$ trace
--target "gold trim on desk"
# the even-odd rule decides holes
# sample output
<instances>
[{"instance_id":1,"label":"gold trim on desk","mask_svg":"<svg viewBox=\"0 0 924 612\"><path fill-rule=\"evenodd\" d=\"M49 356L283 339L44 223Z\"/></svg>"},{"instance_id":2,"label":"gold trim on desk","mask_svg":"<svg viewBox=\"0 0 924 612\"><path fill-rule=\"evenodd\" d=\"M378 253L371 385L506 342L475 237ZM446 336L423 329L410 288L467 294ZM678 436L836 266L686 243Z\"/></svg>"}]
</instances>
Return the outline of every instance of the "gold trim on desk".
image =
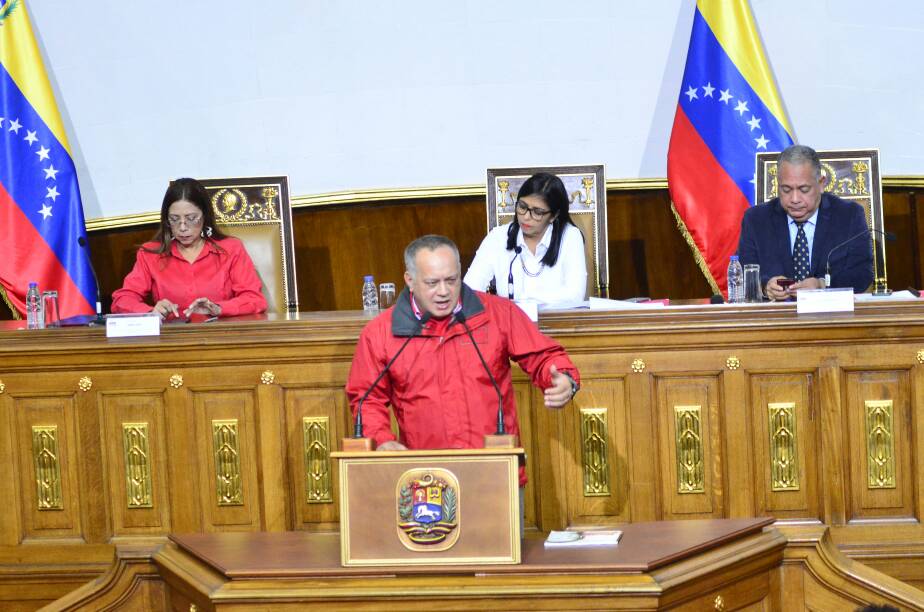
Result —
<instances>
[{"instance_id":1,"label":"gold trim on desk","mask_svg":"<svg viewBox=\"0 0 924 612\"><path fill-rule=\"evenodd\" d=\"M427 199L486 196L486 188L484 184L468 184L424 187L356 189L296 196L290 198L291 208L319 207L413 199ZM160 216L159 211L87 219L86 226L88 231L94 231L157 224ZM652 190L667 189L668 185L666 178L606 179L606 191ZM883 187L896 188L924 188L924 176L908 175L898 175L881 178Z\"/></svg>"},{"instance_id":2,"label":"gold trim on desk","mask_svg":"<svg viewBox=\"0 0 924 612\"><path fill-rule=\"evenodd\" d=\"M153 508L152 484L149 445L149 426L147 422L124 422L122 426L126 490L126 502L127 508Z\"/></svg>"}]
</instances>

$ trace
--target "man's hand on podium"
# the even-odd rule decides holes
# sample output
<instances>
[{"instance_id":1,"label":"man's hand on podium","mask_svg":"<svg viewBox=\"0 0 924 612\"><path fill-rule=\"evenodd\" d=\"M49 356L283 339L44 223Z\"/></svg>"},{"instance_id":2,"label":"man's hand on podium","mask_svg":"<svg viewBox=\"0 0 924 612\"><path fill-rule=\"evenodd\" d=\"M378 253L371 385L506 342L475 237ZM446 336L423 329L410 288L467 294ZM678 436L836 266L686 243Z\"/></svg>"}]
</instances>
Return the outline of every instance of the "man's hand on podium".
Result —
<instances>
[{"instance_id":1,"label":"man's hand on podium","mask_svg":"<svg viewBox=\"0 0 924 612\"><path fill-rule=\"evenodd\" d=\"M406 446L397 441L388 441L383 443L376 448L377 451L401 451L408 450Z\"/></svg>"},{"instance_id":2,"label":"man's hand on podium","mask_svg":"<svg viewBox=\"0 0 924 612\"><path fill-rule=\"evenodd\" d=\"M574 394L574 390L571 378L565 374L558 371L557 367L553 364L550 369L552 386L548 388L544 391L544 402L546 407L555 408L561 407L571 400Z\"/></svg>"}]
</instances>

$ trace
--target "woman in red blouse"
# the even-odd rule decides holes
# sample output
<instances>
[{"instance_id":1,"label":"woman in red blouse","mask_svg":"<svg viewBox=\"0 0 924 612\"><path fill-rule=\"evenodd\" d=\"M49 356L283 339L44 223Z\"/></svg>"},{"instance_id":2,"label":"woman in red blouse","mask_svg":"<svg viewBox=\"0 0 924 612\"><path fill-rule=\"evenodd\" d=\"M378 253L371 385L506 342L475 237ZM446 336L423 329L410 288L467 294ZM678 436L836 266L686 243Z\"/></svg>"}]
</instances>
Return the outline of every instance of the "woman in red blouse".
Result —
<instances>
[{"instance_id":1,"label":"woman in red blouse","mask_svg":"<svg viewBox=\"0 0 924 612\"><path fill-rule=\"evenodd\" d=\"M155 311L163 318L203 314L211 316L230 316L265 312L267 303L261 291L262 284L243 245L238 239L224 235L216 226L206 190L197 180L183 177L169 185L163 200L160 227L154 238L139 249L133 270L126 276L122 288L113 293L112 313L135 313Z\"/></svg>"}]
</instances>

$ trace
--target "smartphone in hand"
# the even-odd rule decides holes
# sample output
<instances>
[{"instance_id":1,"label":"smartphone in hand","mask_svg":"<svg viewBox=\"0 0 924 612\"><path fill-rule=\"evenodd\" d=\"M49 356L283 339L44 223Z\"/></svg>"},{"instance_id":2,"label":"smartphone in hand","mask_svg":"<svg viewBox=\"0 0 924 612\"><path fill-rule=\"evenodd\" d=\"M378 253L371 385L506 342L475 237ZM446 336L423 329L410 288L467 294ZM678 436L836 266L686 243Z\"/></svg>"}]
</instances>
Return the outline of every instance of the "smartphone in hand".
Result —
<instances>
[{"instance_id":1,"label":"smartphone in hand","mask_svg":"<svg viewBox=\"0 0 924 612\"><path fill-rule=\"evenodd\" d=\"M795 280L788 278L777 278L777 283L782 290L787 291L791 286L795 284Z\"/></svg>"}]
</instances>

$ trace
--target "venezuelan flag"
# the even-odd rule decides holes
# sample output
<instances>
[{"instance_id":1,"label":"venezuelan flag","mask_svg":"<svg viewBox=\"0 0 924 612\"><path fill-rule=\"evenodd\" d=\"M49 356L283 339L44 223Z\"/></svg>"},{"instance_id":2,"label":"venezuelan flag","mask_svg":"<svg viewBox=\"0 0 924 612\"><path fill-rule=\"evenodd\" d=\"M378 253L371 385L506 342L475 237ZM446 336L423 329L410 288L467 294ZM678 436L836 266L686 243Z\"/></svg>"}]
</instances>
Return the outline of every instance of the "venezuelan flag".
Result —
<instances>
[{"instance_id":1,"label":"venezuelan flag","mask_svg":"<svg viewBox=\"0 0 924 612\"><path fill-rule=\"evenodd\" d=\"M793 143L793 134L762 47L747 0L698 0L696 8L684 74L668 151L668 175L669 189L678 221L715 293L726 291L726 272L730 256L736 253L742 216L754 198L755 156L758 151L780 151Z\"/></svg>"},{"instance_id":2,"label":"venezuelan flag","mask_svg":"<svg viewBox=\"0 0 924 612\"><path fill-rule=\"evenodd\" d=\"M93 313L96 299L96 286L91 269L86 241L86 230L78 183L70 148L31 27L25 0L0 0L0 291L17 316L24 313L26 292L30 281L38 282L40 290L58 290L61 317Z\"/></svg>"}]
</instances>

